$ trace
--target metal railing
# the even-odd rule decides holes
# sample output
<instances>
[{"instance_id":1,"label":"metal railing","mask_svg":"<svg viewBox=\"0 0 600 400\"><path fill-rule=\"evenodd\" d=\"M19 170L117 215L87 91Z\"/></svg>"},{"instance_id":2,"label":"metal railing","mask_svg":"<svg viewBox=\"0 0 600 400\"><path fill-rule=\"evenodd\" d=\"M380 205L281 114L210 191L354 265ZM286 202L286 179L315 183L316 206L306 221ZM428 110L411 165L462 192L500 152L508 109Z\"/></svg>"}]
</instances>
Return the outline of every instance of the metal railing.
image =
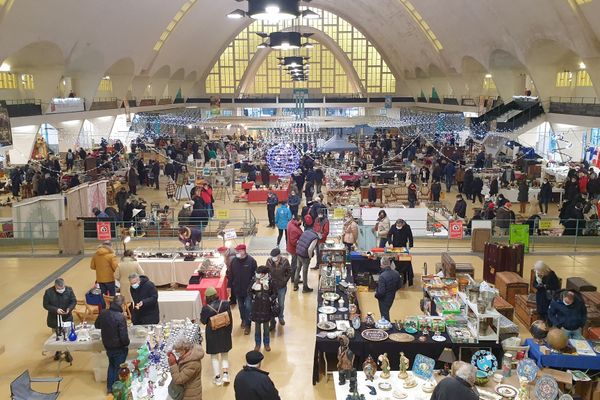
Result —
<instances>
[{"instance_id":1,"label":"metal railing","mask_svg":"<svg viewBox=\"0 0 600 400\"><path fill-rule=\"evenodd\" d=\"M83 254L91 254L99 244L97 233L97 222L106 222L110 224L111 240L116 243L122 242L124 232L131 235L131 240L128 248L142 247L163 248L181 247L178 238L178 231L179 225L174 217L161 220L150 215L146 218L137 218L132 221L120 221L87 217L77 219L83 222L83 237L71 233L64 236L62 240L83 240ZM61 247L61 234L58 221L37 221L6 224L2 224L0 234L0 255L59 255ZM245 242L246 238L256 234L258 221L250 209L235 209L223 210L217 209L212 217L207 219L187 220L185 226L194 227L202 230L202 240L199 244L201 249L221 246L229 235L235 236L238 241Z\"/></svg>"}]
</instances>

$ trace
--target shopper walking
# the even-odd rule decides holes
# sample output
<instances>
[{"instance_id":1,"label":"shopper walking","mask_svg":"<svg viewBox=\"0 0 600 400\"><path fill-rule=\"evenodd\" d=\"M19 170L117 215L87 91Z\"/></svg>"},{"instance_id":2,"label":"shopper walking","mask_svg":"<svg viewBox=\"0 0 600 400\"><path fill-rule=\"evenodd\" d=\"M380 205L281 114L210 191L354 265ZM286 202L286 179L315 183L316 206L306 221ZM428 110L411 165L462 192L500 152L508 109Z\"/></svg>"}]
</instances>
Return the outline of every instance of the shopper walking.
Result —
<instances>
[{"instance_id":1,"label":"shopper walking","mask_svg":"<svg viewBox=\"0 0 600 400\"><path fill-rule=\"evenodd\" d=\"M546 215L548 212L548 207L550 202L552 198L552 186L549 182L547 178L545 178L541 186L540 191L538 196L539 202L539 208L542 215Z\"/></svg>"},{"instance_id":2,"label":"shopper walking","mask_svg":"<svg viewBox=\"0 0 600 400\"><path fill-rule=\"evenodd\" d=\"M248 291L248 296L251 303L251 319L255 324L255 351L259 351L261 346L261 342L264 343L265 351L270 351L270 333L269 324L273 316L272 311L272 305L275 301L276 297L269 269L265 266L260 266L257 269L252 283Z\"/></svg>"},{"instance_id":3,"label":"shopper walking","mask_svg":"<svg viewBox=\"0 0 600 400\"><path fill-rule=\"evenodd\" d=\"M287 226L289 222L293 216L290 210L285 201L282 201L280 206L277 210L275 217L275 223L278 229L277 247L279 247L282 237L285 233L286 244L288 239Z\"/></svg>"},{"instance_id":4,"label":"shopper walking","mask_svg":"<svg viewBox=\"0 0 600 400\"><path fill-rule=\"evenodd\" d=\"M228 287L230 290L230 306L236 304L237 300L231 286L231 266L232 262L236 255L235 251L229 247L225 246L220 246L217 250L222 257L224 258L224 262L226 267L226 275L228 279Z\"/></svg>"},{"instance_id":5,"label":"shopper walking","mask_svg":"<svg viewBox=\"0 0 600 400\"><path fill-rule=\"evenodd\" d=\"M388 321L391 321L389 313L394 301L396 292L401 288L403 284L401 275L395 270L391 270L391 261L389 257L385 257L381 259L380 265L382 270L380 274L375 295L376 300L377 298L381 317Z\"/></svg>"},{"instance_id":6,"label":"shopper walking","mask_svg":"<svg viewBox=\"0 0 600 400\"><path fill-rule=\"evenodd\" d=\"M376 234L379 241L379 248L383 248L386 246L388 234L390 229L390 221L385 210L380 210L378 214L378 219L376 224L373 229Z\"/></svg>"},{"instance_id":7,"label":"shopper walking","mask_svg":"<svg viewBox=\"0 0 600 400\"><path fill-rule=\"evenodd\" d=\"M518 191L518 199L520 206L520 211L519 209L520 214L525 214L526 212L527 206L529 199L529 187L525 179L522 179L519 184Z\"/></svg>"},{"instance_id":8,"label":"shopper walking","mask_svg":"<svg viewBox=\"0 0 600 400\"><path fill-rule=\"evenodd\" d=\"M224 384L226 385L230 383L228 353L232 348L232 323L233 319L228 301L220 300L214 287L208 287L205 293L206 304L202 309L200 319L202 324L206 325L205 337L206 339L206 353L211 355L211 360L213 371L213 383L218 386ZM224 314L227 314L229 323L223 322L219 322L222 318L225 322ZM217 316L221 317L213 318Z\"/></svg>"},{"instance_id":9,"label":"shopper walking","mask_svg":"<svg viewBox=\"0 0 600 400\"><path fill-rule=\"evenodd\" d=\"M144 271L139 264L134 255L132 250L126 250L123 255L114 274L115 280L119 281L120 293L125 299L125 304L128 305L133 302L130 291L129 275L136 273L139 275L144 275Z\"/></svg>"},{"instance_id":10,"label":"shopper walking","mask_svg":"<svg viewBox=\"0 0 600 400\"><path fill-rule=\"evenodd\" d=\"M299 287L300 275L300 271L302 270L303 293L308 293L314 290L308 286L308 270L311 259L314 255L315 250L318 245L318 243L320 236L313 229L306 229L301 235L296 247L296 252L299 264L295 270L294 281L294 291L297 291Z\"/></svg>"},{"instance_id":11,"label":"shopper walking","mask_svg":"<svg viewBox=\"0 0 600 400\"><path fill-rule=\"evenodd\" d=\"M296 189L292 189L288 197L288 204L291 212L294 217L298 215L299 206L301 201L300 197L297 192Z\"/></svg>"},{"instance_id":12,"label":"shopper walking","mask_svg":"<svg viewBox=\"0 0 600 400\"><path fill-rule=\"evenodd\" d=\"M246 354L246 364L243 368L237 375L234 382L235 396L235 400L281 400L278 392L269 376L268 372L264 371L260 369L261 363L264 357L259 351L251 351Z\"/></svg>"},{"instance_id":13,"label":"shopper walking","mask_svg":"<svg viewBox=\"0 0 600 400\"><path fill-rule=\"evenodd\" d=\"M297 244L303 232L299 216L295 216L289 221L287 229L288 239L286 244L286 248L287 252L291 255L291 263L292 277L291 281L294 282L295 272L298 266Z\"/></svg>"},{"instance_id":14,"label":"shopper walking","mask_svg":"<svg viewBox=\"0 0 600 400\"><path fill-rule=\"evenodd\" d=\"M292 275L292 269L290 263L287 258L283 257L279 248L274 248L270 254L270 258L267 260L266 265L271 276L273 288L277 297L277 301L279 306L279 311L278 315L273 315L270 324L270 330L275 329L276 323L275 317L276 319L277 317L281 326L285 326L284 314L285 298L287 291L287 284Z\"/></svg>"},{"instance_id":15,"label":"shopper walking","mask_svg":"<svg viewBox=\"0 0 600 400\"><path fill-rule=\"evenodd\" d=\"M349 210L346 216L343 227L343 238L342 240L347 249L348 255L352 250L353 246L357 243L359 234L358 229L358 225L353 217L351 209Z\"/></svg>"},{"instance_id":16,"label":"shopper walking","mask_svg":"<svg viewBox=\"0 0 600 400\"><path fill-rule=\"evenodd\" d=\"M247 335L250 333L251 325L250 315L251 307L251 303L248 295L248 291L253 281L257 266L256 260L246 253L246 245L240 244L235 248L236 252L236 257L232 260L231 267L231 288L236 297L240 314L241 322L241 326L244 330L244 334Z\"/></svg>"},{"instance_id":17,"label":"shopper walking","mask_svg":"<svg viewBox=\"0 0 600 400\"><path fill-rule=\"evenodd\" d=\"M100 329L103 344L105 348L108 359L107 382L107 393L112 393L112 387L118 376L120 365L126 361L128 353L128 347L130 343L127 327L127 320L123 313L123 308L125 304L125 298L117 294L111 303L109 308L102 311L99 315L94 324L96 329Z\"/></svg>"},{"instance_id":18,"label":"shopper walking","mask_svg":"<svg viewBox=\"0 0 600 400\"><path fill-rule=\"evenodd\" d=\"M129 274L130 290L133 302L132 317L132 323L135 325L143 325L158 324L160 321L158 298L158 293L154 283L149 280L147 276L136 274L138 273Z\"/></svg>"},{"instance_id":19,"label":"shopper walking","mask_svg":"<svg viewBox=\"0 0 600 400\"><path fill-rule=\"evenodd\" d=\"M118 265L117 259L110 241L104 241L97 249L91 260L90 268L96 272L96 281L99 285L102 294L106 294L112 296L116 294L115 279L114 274Z\"/></svg>"}]
</instances>

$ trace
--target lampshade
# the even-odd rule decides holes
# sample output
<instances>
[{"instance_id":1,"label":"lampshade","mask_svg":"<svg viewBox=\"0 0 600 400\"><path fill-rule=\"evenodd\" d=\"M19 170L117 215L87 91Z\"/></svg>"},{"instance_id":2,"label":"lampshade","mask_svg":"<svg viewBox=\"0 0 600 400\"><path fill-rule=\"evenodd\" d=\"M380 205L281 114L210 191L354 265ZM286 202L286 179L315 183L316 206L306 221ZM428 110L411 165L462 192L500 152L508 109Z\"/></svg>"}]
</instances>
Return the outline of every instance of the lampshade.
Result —
<instances>
[{"instance_id":1,"label":"lampshade","mask_svg":"<svg viewBox=\"0 0 600 400\"><path fill-rule=\"evenodd\" d=\"M279 50L296 49L300 48L302 44L301 41L302 35L298 32L274 32L269 35L270 43L271 48Z\"/></svg>"},{"instance_id":2,"label":"lampshade","mask_svg":"<svg viewBox=\"0 0 600 400\"><path fill-rule=\"evenodd\" d=\"M450 348L444 348L438 359L438 361L449 364L451 364L457 360L455 355L452 349Z\"/></svg>"},{"instance_id":3,"label":"lampshade","mask_svg":"<svg viewBox=\"0 0 600 400\"><path fill-rule=\"evenodd\" d=\"M248 0L248 14L252 19L275 21L295 19L300 15L299 4L299 0Z\"/></svg>"}]
</instances>

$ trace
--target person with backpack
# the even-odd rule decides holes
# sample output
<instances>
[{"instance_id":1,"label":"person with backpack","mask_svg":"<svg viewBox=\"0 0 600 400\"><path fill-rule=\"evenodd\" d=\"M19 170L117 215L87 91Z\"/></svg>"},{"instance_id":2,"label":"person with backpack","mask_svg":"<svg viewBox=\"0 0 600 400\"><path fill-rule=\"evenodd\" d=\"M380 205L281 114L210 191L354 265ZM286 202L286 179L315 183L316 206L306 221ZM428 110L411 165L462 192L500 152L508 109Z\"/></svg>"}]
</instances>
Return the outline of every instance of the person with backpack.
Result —
<instances>
[{"instance_id":1,"label":"person with backpack","mask_svg":"<svg viewBox=\"0 0 600 400\"><path fill-rule=\"evenodd\" d=\"M213 383L218 386L230 384L228 352L232 349L232 322L233 320L229 302L219 299L216 289L213 287L208 287L205 293L206 305L202 307L200 319L202 324L206 325L205 335L206 343L206 353L210 355L213 371Z\"/></svg>"},{"instance_id":2,"label":"person with backpack","mask_svg":"<svg viewBox=\"0 0 600 400\"><path fill-rule=\"evenodd\" d=\"M280 207L277 209L275 217L275 223L278 229L277 247L279 247L282 237L285 232L285 239L287 244L288 237L287 230L287 226L289 222L293 217L291 212L285 201L282 201Z\"/></svg>"}]
</instances>

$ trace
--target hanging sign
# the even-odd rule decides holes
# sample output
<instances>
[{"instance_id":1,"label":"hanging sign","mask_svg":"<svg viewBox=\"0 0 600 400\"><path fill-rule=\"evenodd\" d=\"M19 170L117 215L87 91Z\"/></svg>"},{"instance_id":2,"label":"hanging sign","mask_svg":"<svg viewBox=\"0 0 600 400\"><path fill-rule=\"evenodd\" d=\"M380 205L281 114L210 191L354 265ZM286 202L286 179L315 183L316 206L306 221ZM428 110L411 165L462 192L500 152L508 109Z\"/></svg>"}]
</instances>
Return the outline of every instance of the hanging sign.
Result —
<instances>
[{"instance_id":1,"label":"hanging sign","mask_svg":"<svg viewBox=\"0 0 600 400\"><path fill-rule=\"evenodd\" d=\"M346 213L346 209L344 208L335 208L334 211L334 219L343 219Z\"/></svg>"},{"instance_id":2,"label":"hanging sign","mask_svg":"<svg viewBox=\"0 0 600 400\"><path fill-rule=\"evenodd\" d=\"M111 240L111 229L110 222L97 222L97 239L100 241L104 241Z\"/></svg>"},{"instance_id":3,"label":"hanging sign","mask_svg":"<svg viewBox=\"0 0 600 400\"><path fill-rule=\"evenodd\" d=\"M509 230L509 244L523 244L525 253L528 253L529 247L529 225L523 224L511 224Z\"/></svg>"},{"instance_id":4,"label":"hanging sign","mask_svg":"<svg viewBox=\"0 0 600 400\"><path fill-rule=\"evenodd\" d=\"M226 220L230 218L230 210L228 209L219 209L215 210L215 216L217 220Z\"/></svg>"},{"instance_id":5,"label":"hanging sign","mask_svg":"<svg viewBox=\"0 0 600 400\"><path fill-rule=\"evenodd\" d=\"M463 239L463 224L462 220L455 220L449 222L449 238L452 239Z\"/></svg>"}]
</instances>

